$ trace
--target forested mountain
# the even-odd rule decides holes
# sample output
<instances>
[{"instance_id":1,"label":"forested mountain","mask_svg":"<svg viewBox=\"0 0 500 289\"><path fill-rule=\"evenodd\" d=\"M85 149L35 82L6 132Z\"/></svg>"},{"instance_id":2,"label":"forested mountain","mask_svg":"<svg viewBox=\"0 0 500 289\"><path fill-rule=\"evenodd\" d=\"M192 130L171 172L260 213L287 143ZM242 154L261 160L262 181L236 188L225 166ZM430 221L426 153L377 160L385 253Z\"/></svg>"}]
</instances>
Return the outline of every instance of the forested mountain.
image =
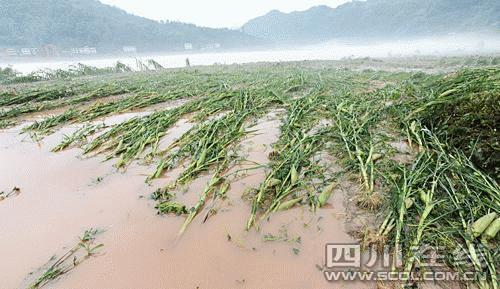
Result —
<instances>
[{"instance_id":1,"label":"forested mountain","mask_svg":"<svg viewBox=\"0 0 500 289\"><path fill-rule=\"evenodd\" d=\"M66 48L75 47L90 46L97 47L101 50L111 50L119 49L123 46L136 46L140 51L149 50L182 49L185 43L192 43L195 48L218 43L224 48L243 46L260 43L256 38L235 30L202 28L194 25L172 22L163 23L132 15L118 8L102 4L96 0L0 0L0 47L38 47L51 44Z\"/></svg>"},{"instance_id":2,"label":"forested mountain","mask_svg":"<svg viewBox=\"0 0 500 289\"><path fill-rule=\"evenodd\" d=\"M179 50L184 49L184 43L192 43L194 49L205 47L217 47L218 43L224 48L246 47L265 44L265 40L277 42L306 43L328 40L337 37L380 38L396 38L476 31L500 31L500 1L496 0L373 0L349 2L334 9L326 6L318 6L305 11L286 14L278 11L274 11L250 21L241 28L245 33L236 30L203 28L194 25L175 22L159 22L129 14L121 9L103 4L96 0L0 0L0 48L42 47L48 45L54 45L62 49L87 46L97 47L100 52L113 52L121 50L123 46L135 46L140 51Z\"/></svg>"},{"instance_id":3,"label":"forested mountain","mask_svg":"<svg viewBox=\"0 0 500 289\"><path fill-rule=\"evenodd\" d=\"M286 14L278 11L274 11L250 21L243 26L243 31L251 35L280 42L304 42L328 40L335 37L390 38L436 35L451 33L486 31L499 31L500 25L500 1L496 0L369 0L348 2L334 9L326 6L318 6L305 11Z\"/></svg>"}]
</instances>

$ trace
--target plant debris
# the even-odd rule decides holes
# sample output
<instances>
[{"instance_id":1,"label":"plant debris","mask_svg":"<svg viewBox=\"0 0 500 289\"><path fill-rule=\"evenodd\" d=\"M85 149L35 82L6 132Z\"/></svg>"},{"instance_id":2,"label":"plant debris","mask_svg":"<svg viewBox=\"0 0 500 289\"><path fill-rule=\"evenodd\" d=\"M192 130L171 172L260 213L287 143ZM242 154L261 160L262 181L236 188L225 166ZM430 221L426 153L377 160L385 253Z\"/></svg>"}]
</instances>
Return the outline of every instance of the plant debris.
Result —
<instances>
[{"instance_id":1,"label":"plant debris","mask_svg":"<svg viewBox=\"0 0 500 289\"><path fill-rule=\"evenodd\" d=\"M52 264L43 272L44 273L28 286L31 289L41 288L50 282L71 271L84 261L98 253L99 249L103 247L103 244L95 244L95 236L102 231L95 229L90 229L85 231L83 235L79 238L79 242L72 248L60 257L58 259L56 256L52 257L48 264Z\"/></svg>"},{"instance_id":2,"label":"plant debris","mask_svg":"<svg viewBox=\"0 0 500 289\"><path fill-rule=\"evenodd\" d=\"M106 160L114 160L116 167L123 170L134 161L142 161L155 166L146 181L151 182L176 169L182 170L176 179L156 190L151 196L159 214L175 214L185 218L178 234L183 234L197 216L201 215L203 223L218 212L217 202L224 199L231 183L228 171L245 160L237 145L250 133L249 129L259 118L274 110L283 110L279 138L273 145L265 171L265 177L258 187L243 196L251 208L245 227L250 230L274 213L303 206L313 211L329 209L327 205L339 181L338 174L332 174L315 158L320 152L333 156L345 177L359 185L359 191L354 200L359 207L376 215L379 228L366 233L366 241L402 250L404 266L396 269L409 273L418 270L419 257L410 248L426 245L445 247L449 252L462 250L466 253L474 270L480 274L476 284L479 288L495 288L499 266L497 257L500 205L499 169L500 71L499 65L460 69L454 73L392 72L340 69L327 65L287 64L272 66L233 66L222 69L215 67L198 70L167 70L154 61L137 64L143 72L127 73L120 80L104 73L100 81L81 79L75 75L101 73L94 69L82 66L68 76L61 72L48 76L55 81L30 83L25 86L0 89L0 128L15 125L31 114L57 108L62 110L26 126L22 132L41 138L68 124L84 124L75 133L66 136L53 150L60 151L70 147L81 147L84 154L104 155ZM105 116L144 109L173 100L183 100L178 106L159 109L107 127L97 121ZM196 202L190 207L176 201L176 192L202 176L208 179ZM75 265L62 264L75 253L70 251L43 276L34 288L72 269ZM181 119L189 119L194 125L165 148L160 142ZM402 141L407 145L405 161L398 161L394 154L403 154L390 145ZM300 239L265 234L264 241L285 240L300 243ZM447 266L461 273L468 268L447 259ZM127 71L126 67L118 66L112 72ZM378 81L385 84L375 89L371 86ZM13 192L0 194L0 200L10 196ZM121 99L100 100L121 94ZM3 71L10 78L14 76L8 71ZM293 248L293 254L299 254L299 249Z\"/></svg>"}]
</instances>

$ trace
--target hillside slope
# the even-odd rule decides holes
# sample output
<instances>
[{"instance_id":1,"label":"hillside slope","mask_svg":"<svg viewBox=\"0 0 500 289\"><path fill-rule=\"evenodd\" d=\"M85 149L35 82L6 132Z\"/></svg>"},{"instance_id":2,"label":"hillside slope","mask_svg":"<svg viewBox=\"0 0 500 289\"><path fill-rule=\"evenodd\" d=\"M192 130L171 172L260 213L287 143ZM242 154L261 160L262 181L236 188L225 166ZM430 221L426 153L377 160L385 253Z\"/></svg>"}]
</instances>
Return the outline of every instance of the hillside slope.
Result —
<instances>
[{"instance_id":1,"label":"hillside slope","mask_svg":"<svg viewBox=\"0 0 500 289\"><path fill-rule=\"evenodd\" d=\"M115 50L128 45L135 46L142 50L182 49L185 42L193 43L194 48L219 42L224 48L244 46L259 43L256 38L234 30L202 28L194 25L172 22L163 23L132 15L118 8L102 4L96 0L30 0L26 1L12 0L0 0L0 47L19 46L30 46L37 47L50 44L66 47L96 46L102 50Z\"/></svg>"},{"instance_id":2,"label":"hillside slope","mask_svg":"<svg viewBox=\"0 0 500 289\"><path fill-rule=\"evenodd\" d=\"M334 37L382 37L387 38L438 35L452 33L486 31L497 31L500 27L500 1L494 0L370 0L349 2L334 9L326 6L317 6L305 11L284 14L278 11L273 11L263 16L251 20L243 26L243 31L251 35L279 42L316 41L328 40Z\"/></svg>"}]
</instances>

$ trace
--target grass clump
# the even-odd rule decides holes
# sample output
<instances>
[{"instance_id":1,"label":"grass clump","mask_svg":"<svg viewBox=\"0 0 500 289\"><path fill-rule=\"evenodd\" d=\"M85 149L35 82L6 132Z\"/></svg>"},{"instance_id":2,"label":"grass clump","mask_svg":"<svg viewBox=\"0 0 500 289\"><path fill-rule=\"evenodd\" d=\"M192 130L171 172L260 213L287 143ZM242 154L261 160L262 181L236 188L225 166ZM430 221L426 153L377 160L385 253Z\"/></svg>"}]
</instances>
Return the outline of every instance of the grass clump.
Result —
<instances>
[{"instance_id":1,"label":"grass clump","mask_svg":"<svg viewBox=\"0 0 500 289\"><path fill-rule=\"evenodd\" d=\"M494 180L475 166L462 152L448 147L431 131L413 124L412 135L423 149L411 166L402 168L402 174L393 179L395 186L392 194L392 203L390 213L394 217L395 229L391 234L393 243L396 249L402 249L405 263L404 272L410 272L418 268L421 256L415 254L410 248L428 245L446 249L446 256L449 266L459 272L468 272L472 270L477 273L477 282L480 288L488 288L497 283L496 270L498 263L494 258L496 245L496 240L489 244L479 239L473 233L474 222L488 213L500 211L500 188ZM467 262L457 262L453 253L464 252L468 258Z\"/></svg>"},{"instance_id":2,"label":"grass clump","mask_svg":"<svg viewBox=\"0 0 500 289\"><path fill-rule=\"evenodd\" d=\"M17 77L19 73L14 70L10 67L6 67L4 68L0 67L0 83L7 83L11 81Z\"/></svg>"},{"instance_id":3,"label":"grass clump","mask_svg":"<svg viewBox=\"0 0 500 289\"><path fill-rule=\"evenodd\" d=\"M165 188L160 188L151 194L151 198L158 202L155 208L159 215L168 214L174 214L178 216L187 214L188 211L185 205L179 203L171 200L175 197Z\"/></svg>"},{"instance_id":4,"label":"grass clump","mask_svg":"<svg viewBox=\"0 0 500 289\"><path fill-rule=\"evenodd\" d=\"M425 127L432 128L434 133L453 147L462 151L469 156L475 165L499 179L500 175L500 133L498 129L500 122L500 113L498 109L500 105L500 69L496 67L487 68L465 69L449 76L426 83L422 89L412 95L416 101L408 118L420 121Z\"/></svg>"},{"instance_id":5,"label":"grass clump","mask_svg":"<svg viewBox=\"0 0 500 289\"><path fill-rule=\"evenodd\" d=\"M335 129L333 135L337 142L342 145L335 147L338 149L342 149L343 153L347 155L353 169L358 172L361 177L362 187L362 191L357 198L358 204L362 207L370 209L377 209L381 204L381 193L376 190L375 185L376 177L375 162L383 156L378 152L380 144L376 140L374 129L381 121L384 110L383 102L380 97L380 93L371 93L373 94L355 95L349 95L345 96L331 106L331 113Z\"/></svg>"},{"instance_id":6,"label":"grass clump","mask_svg":"<svg viewBox=\"0 0 500 289\"><path fill-rule=\"evenodd\" d=\"M188 212L186 206L179 203L170 201L165 201L167 202L162 202L158 203L154 208L158 210L158 214L174 214L178 216L187 214Z\"/></svg>"},{"instance_id":7,"label":"grass clump","mask_svg":"<svg viewBox=\"0 0 500 289\"><path fill-rule=\"evenodd\" d=\"M490 125L497 126L494 113L488 106L498 92L498 68L479 68L475 69L465 69L447 76L434 76L414 79L393 91L398 102L391 113L396 124L400 125L410 144L418 153L411 164L398 166L399 172L385 172L386 178L393 184L390 188L391 203L388 208L386 222L380 227L395 250L402 250L404 265L401 270L408 273L427 269L420 266L422 256L410 248L429 246L443 250L447 266L459 273L475 272L475 283L480 288L497 288L498 281L497 274L498 262L496 249L498 245L497 233L494 223L489 235L476 232L480 222L485 228L493 223L496 214L500 213L500 188L496 180L495 159L494 155L496 132ZM489 159L482 161L475 154L486 151L490 152ZM488 224L484 221L485 216L493 216ZM490 117L486 118L485 112L490 113Z\"/></svg>"},{"instance_id":8,"label":"grass clump","mask_svg":"<svg viewBox=\"0 0 500 289\"><path fill-rule=\"evenodd\" d=\"M301 202L306 196L303 191L307 176L313 175L313 167L311 163L311 157L322 149L327 137L329 130L325 128L313 129L321 120L325 110L327 97L321 87L316 87L313 91L300 98L288 100L286 104L287 115L281 128L281 133L278 141L274 146L274 150L270 156L270 170L266 175L265 181L261 185L252 200L252 211L247 223L247 231L257 222L257 215L261 212L263 218L272 212L289 209ZM315 196L308 195L312 200ZM316 200L310 205L316 205Z\"/></svg>"}]
</instances>

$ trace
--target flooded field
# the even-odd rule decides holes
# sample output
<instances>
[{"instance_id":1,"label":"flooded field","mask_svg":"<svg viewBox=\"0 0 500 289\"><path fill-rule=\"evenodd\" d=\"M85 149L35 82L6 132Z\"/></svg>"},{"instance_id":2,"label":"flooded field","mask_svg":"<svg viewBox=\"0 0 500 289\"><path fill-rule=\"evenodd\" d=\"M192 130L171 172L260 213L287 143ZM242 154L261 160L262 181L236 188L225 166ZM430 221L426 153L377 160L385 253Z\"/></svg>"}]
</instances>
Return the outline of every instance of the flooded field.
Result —
<instances>
[{"instance_id":1,"label":"flooded field","mask_svg":"<svg viewBox=\"0 0 500 289\"><path fill-rule=\"evenodd\" d=\"M389 288L406 282L385 280L328 282L325 278L325 244L359 244L364 248L401 247L404 264L392 269L404 272L419 271L421 267L410 249L411 245L438 244L452 250L467 243L472 251L481 241L460 227L461 222L468 224L489 213L498 212L499 187L495 175L496 160L478 162L458 152L468 150L459 142L444 138L434 117L442 106L458 99L474 99L478 95L498 97L500 68L494 64L457 69L454 63L439 67L440 58L414 65L411 72L397 60L343 63L311 62L232 66L122 73L7 84L0 88L0 203L0 288L119 289L132 288ZM79 251L62 265L53 266L59 258L78 244L103 245L95 250ZM493 236L486 246L476 248L478 254L491 255L499 239ZM484 271L482 287L496 281L490 271ZM95 238L79 239L85 231L97 228ZM496 259L485 259L490 268L499 268ZM462 270L451 263L445 263L450 270ZM434 287L431 281L417 286ZM453 191L466 185L470 190ZM441 69L452 73L435 73Z\"/></svg>"},{"instance_id":2,"label":"flooded field","mask_svg":"<svg viewBox=\"0 0 500 289\"><path fill-rule=\"evenodd\" d=\"M20 194L2 202L0 212L2 222L0 230L9 234L2 234L0 254L4 257L0 270L9 273L2 278L2 288L20 288L29 283L53 254L61 254L76 241L78 236L87 228L96 228L104 230L97 237L98 242L104 244L102 252L80 265L74 272L46 288L248 288L272 287L278 284L287 288L321 287L327 284L321 272L314 266L323 264L324 244L328 242L350 243L355 241L345 232L346 194L341 188L335 191L330 207L315 214L303 207L277 214L268 222L263 222L260 231L245 232L244 227L250 208L239 198L246 188L258 186L265 176L264 171L253 171L233 182L223 209L205 223L198 219L181 238L177 234L183 220L176 217L160 217L155 214L154 203L149 196L154 186L144 183L144 176L151 172L151 167L133 165L124 173L117 172L110 162L104 163L100 157L81 159L79 149L73 149L58 153L49 152L71 129L63 129L38 143L20 134L18 127L1 132L0 139L2 186L8 188L16 186L21 189ZM270 119L254 126L256 136L245 141L248 161L266 164L272 143L279 131L279 123ZM182 200L186 203L194 203L198 192L203 189L204 184L202 179L193 183ZM184 129L182 123L170 130L173 135L181 135ZM264 241L267 233L280 238L274 241ZM372 288L368 285L352 284L351 288ZM168 173L164 179L173 179ZM24 248L18 251L11 248Z\"/></svg>"}]
</instances>

